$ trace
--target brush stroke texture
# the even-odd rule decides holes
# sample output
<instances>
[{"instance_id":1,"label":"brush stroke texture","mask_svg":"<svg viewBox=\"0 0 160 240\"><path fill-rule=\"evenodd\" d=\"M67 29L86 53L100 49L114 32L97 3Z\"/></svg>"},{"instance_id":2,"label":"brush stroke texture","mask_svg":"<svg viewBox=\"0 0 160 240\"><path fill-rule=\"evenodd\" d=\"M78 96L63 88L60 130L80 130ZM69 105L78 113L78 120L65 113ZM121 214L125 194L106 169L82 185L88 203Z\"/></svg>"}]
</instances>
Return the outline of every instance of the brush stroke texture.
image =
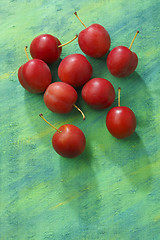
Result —
<instances>
[{"instance_id":1,"label":"brush stroke texture","mask_svg":"<svg viewBox=\"0 0 160 240\"><path fill-rule=\"evenodd\" d=\"M159 207L160 193L160 150L159 146L160 138L160 99L159 88L160 42L159 29L160 15L158 10L159 0L138 1L114 0L67 1L31 0L2 0L0 4L1 28L0 48L1 54L0 63L1 67L0 80L1 97L0 106L1 147L0 156L0 239L5 240L122 240L160 240L160 211ZM29 45L34 37L43 33L49 33L55 35L63 43L73 38L75 34L80 32L83 28L74 15L74 11L78 11L79 15L88 27L92 23L102 24L108 31L112 40L111 49L118 45L129 46L136 31L141 31L131 49L137 53L139 62L136 72L124 79L117 79L108 72L106 65L106 56L100 59L87 58L93 66L93 77L100 77L108 79L116 89L121 86L121 104L129 107L135 112L137 119L137 126L136 133L126 140L118 140L112 137L108 132L105 125L105 118L108 110L96 111L86 106L79 95L77 105L82 108L87 118L84 122L76 108L69 115L57 115L47 110L44 104L42 95L34 95L27 92L20 86L17 76L17 69L27 61L24 51L24 46ZM39 118L40 112L52 123L57 127L65 123L74 124L82 129L86 135L87 143L86 151L76 159L65 159L57 155L52 148L51 139L54 131ZM72 53L82 53L76 40L62 49L61 59ZM60 60L51 66L53 80L58 81L57 68ZM113 105L117 106L117 96Z\"/></svg>"}]
</instances>

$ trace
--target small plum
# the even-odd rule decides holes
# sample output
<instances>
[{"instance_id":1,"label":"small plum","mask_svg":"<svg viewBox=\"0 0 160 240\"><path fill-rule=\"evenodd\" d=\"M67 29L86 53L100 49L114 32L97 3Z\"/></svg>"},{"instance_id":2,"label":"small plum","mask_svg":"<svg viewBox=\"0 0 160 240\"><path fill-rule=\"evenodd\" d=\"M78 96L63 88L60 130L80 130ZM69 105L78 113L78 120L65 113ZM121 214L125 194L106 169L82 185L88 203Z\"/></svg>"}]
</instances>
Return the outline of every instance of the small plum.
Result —
<instances>
[{"instance_id":1,"label":"small plum","mask_svg":"<svg viewBox=\"0 0 160 240\"><path fill-rule=\"evenodd\" d=\"M63 157L68 158L73 158L78 156L84 152L86 144L86 139L84 134L81 129L80 129L76 126L71 124L67 124L63 125L59 128L58 129L48 122L43 116L43 114L39 114L40 117L51 126L56 130L52 138L52 144L54 149L57 153Z\"/></svg>"},{"instance_id":2,"label":"small plum","mask_svg":"<svg viewBox=\"0 0 160 240\"><path fill-rule=\"evenodd\" d=\"M61 81L69 84L74 87L79 87L83 85L91 78L93 70L91 65L87 59L86 58L86 57L81 54L70 54L62 60L58 68L58 75Z\"/></svg>"},{"instance_id":3,"label":"small plum","mask_svg":"<svg viewBox=\"0 0 160 240\"><path fill-rule=\"evenodd\" d=\"M90 106L93 108L98 110L107 108L110 106L111 106L115 99L115 91L113 85L107 80L103 78L94 78L90 80L83 86L82 91L83 92L81 92L83 100Z\"/></svg>"},{"instance_id":4,"label":"small plum","mask_svg":"<svg viewBox=\"0 0 160 240\"><path fill-rule=\"evenodd\" d=\"M58 60L60 56L62 51L62 47L68 44L74 40L79 36L77 34L73 39L68 42L62 45L58 38L55 37L49 34L41 34L32 40L30 47L30 53L33 59L34 58L40 59L42 60L48 64L50 64Z\"/></svg>"},{"instance_id":5,"label":"small plum","mask_svg":"<svg viewBox=\"0 0 160 240\"><path fill-rule=\"evenodd\" d=\"M128 137L134 133L136 126L136 118L134 113L129 107L121 106L120 105L120 89L121 91L120 87L118 91L119 92L118 101L118 107L115 107L110 110L107 115L106 120L106 125L110 133L115 137L119 139L122 139Z\"/></svg>"},{"instance_id":6,"label":"small plum","mask_svg":"<svg viewBox=\"0 0 160 240\"><path fill-rule=\"evenodd\" d=\"M81 49L85 54L91 57L98 58L99 58L105 55L108 51L110 47L111 43L110 35L109 34L105 28L102 25L98 24L93 24L88 27L83 23L79 17L78 16L76 11L75 13L74 13L79 20L83 25L86 28L80 32L78 38L78 42Z\"/></svg>"},{"instance_id":7,"label":"small plum","mask_svg":"<svg viewBox=\"0 0 160 240\"><path fill-rule=\"evenodd\" d=\"M128 76L133 72L134 72L138 64L138 58L136 54L130 50L135 39L139 31L137 31L131 44L129 48L128 48L124 46L118 46L112 49L107 58L107 66L110 73L114 76L119 78Z\"/></svg>"},{"instance_id":8,"label":"small plum","mask_svg":"<svg viewBox=\"0 0 160 240\"><path fill-rule=\"evenodd\" d=\"M48 109L52 111L53 112L63 114L68 113L71 111L73 107L76 107L81 113L83 117L84 120L85 118L84 114L75 104L75 103L77 100L78 96L76 90L70 85L66 83L62 82L55 82L51 84L50 84L46 90L44 94L44 102Z\"/></svg>"}]
</instances>

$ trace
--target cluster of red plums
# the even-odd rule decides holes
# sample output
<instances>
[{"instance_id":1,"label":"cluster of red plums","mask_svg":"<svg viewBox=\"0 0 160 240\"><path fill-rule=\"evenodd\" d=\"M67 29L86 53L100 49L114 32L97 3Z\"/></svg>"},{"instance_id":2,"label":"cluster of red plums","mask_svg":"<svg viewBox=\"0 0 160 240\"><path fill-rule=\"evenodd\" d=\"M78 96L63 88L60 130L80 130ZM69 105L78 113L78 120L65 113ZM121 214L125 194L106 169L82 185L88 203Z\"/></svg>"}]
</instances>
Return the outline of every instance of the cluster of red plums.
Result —
<instances>
[{"instance_id":1,"label":"cluster of red plums","mask_svg":"<svg viewBox=\"0 0 160 240\"><path fill-rule=\"evenodd\" d=\"M19 68L18 77L20 84L28 91L32 93L44 93L44 102L48 109L56 113L69 113L75 106L80 112L85 120L85 114L75 105L78 96L75 88L82 87L81 95L84 101L91 107L98 110L105 109L111 106L115 99L115 91L113 85L107 80L103 78L95 78L91 79L93 68L85 56L81 54L71 54L64 58L59 65L58 70L58 76L61 81L52 83L52 77L50 69L48 65L58 60L62 51L62 47L78 38L78 42L81 49L87 56L99 58L105 55L109 50L111 42L110 36L104 27L98 24L93 24L88 27L83 23L77 14L75 11L76 16L85 28L69 42L63 44L54 36L47 34L38 35L31 43L30 48L30 53L33 59L29 60L29 58L25 46L25 49L28 61ZM72 158L81 154L85 150L86 141L84 133L77 127L70 124L66 124L57 129L52 125L40 113L40 117L52 126L56 131L52 139L52 143L53 147L58 154L64 157ZM132 110L128 107L120 106L120 87L118 90L118 106L111 109L108 113L106 119L106 125L110 133L117 138L125 138L129 136L135 131L136 125L136 118ZM138 58L136 54L130 50L138 32L138 30L129 48L122 46L118 46L111 50L107 57L106 61L109 72L116 77L124 77L128 76L136 69L138 62Z\"/></svg>"}]
</instances>

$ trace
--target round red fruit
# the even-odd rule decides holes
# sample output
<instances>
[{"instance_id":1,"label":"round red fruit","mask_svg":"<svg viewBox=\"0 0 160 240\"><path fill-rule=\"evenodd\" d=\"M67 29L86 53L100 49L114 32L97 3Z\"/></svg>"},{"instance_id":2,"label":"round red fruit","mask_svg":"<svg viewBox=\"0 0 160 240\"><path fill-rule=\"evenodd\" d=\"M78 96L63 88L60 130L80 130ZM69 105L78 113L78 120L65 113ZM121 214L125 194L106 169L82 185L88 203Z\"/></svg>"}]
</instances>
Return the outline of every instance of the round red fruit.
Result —
<instances>
[{"instance_id":1,"label":"round red fruit","mask_svg":"<svg viewBox=\"0 0 160 240\"><path fill-rule=\"evenodd\" d=\"M55 37L49 34L42 34L33 39L30 46L30 53L33 58L37 58L42 60L48 64L50 64L58 60L61 54L62 50L62 48L57 46L61 45L60 41Z\"/></svg>"},{"instance_id":2,"label":"round red fruit","mask_svg":"<svg viewBox=\"0 0 160 240\"><path fill-rule=\"evenodd\" d=\"M87 55L91 57L98 58L102 57L103 56L107 53L109 49L111 44L111 40L109 34L105 28L99 24L92 24L92 25L83 30L79 33L78 40L79 45L82 51Z\"/></svg>"},{"instance_id":3,"label":"round red fruit","mask_svg":"<svg viewBox=\"0 0 160 240\"><path fill-rule=\"evenodd\" d=\"M73 107L73 103L74 105L76 101L78 96L76 91L73 87L66 83L60 82L55 82L51 84L50 84L46 90L44 94L44 100L45 104L52 112L61 113L67 113L71 111Z\"/></svg>"},{"instance_id":4,"label":"round red fruit","mask_svg":"<svg viewBox=\"0 0 160 240\"><path fill-rule=\"evenodd\" d=\"M85 102L90 106L95 109L104 109L109 107L110 106L111 106L115 99L115 91L113 85L107 80L103 78L95 78L93 79L92 79L85 84L82 89L82 97Z\"/></svg>"},{"instance_id":5,"label":"round red fruit","mask_svg":"<svg viewBox=\"0 0 160 240\"><path fill-rule=\"evenodd\" d=\"M19 69L18 74L18 78L21 85L28 91L32 93L40 93L44 92L51 82L52 78L51 72L47 64L41 60L39 59L34 59L30 60L26 63L22 65Z\"/></svg>"},{"instance_id":6,"label":"round red fruit","mask_svg":"<svg viewBox=\"0 0 160 240\"><path fill-rule=\"evenodd\" d=\"M87 61L86 57L80 54L71 54L64 58L61 62L58 69L58 75L61 81L69 84L73 86L74 87L79 87L83 85L91 78L92 74L92 67L88 60Z\"/></svg>"},{"instance_id":7,"label":"round red fruit","mask_svg":"<svg viewBox=\"0 0 160 240\"><path fill-rule=\"evenodd\" d=\"M115 47L109 54L107 58L107 66L109 71L113 76L121 78L122 77L126 77L130 75L136 68L138 64L138 59L137 55L128 48L124 46L117 46L119 47Z\"/></svg>"},{"instance_id":8,"label":"round red fruit","mask_svg":"<svg viewBox=\"0 0 160 240\"><path fill-rule=\"evenodd\" d=\"M84 149L85 151L86 141L85 136L83 132L77 127L73 125L69 124L64 124L66 125L61 126L58 130L62 132L58 132L58 131L53 135L52 142L53 147L58 154L64 157L69 158L73 158L78 156L83 153Z\"/></svg>"},{"instance_id":9,"label":"round red fruit","mask_svg":"<svg viewBox=\"0 0 160 240\"><path fill-rule=\"evenodd\" d=\"M119 106L121 107L115 107L110 110L107 115L106 120L106 125L110 133L115 137L119 139L125 138L130 136L135 131L136 125L136 118L134 113L130 108L123 106Z\"/></svg>"}]
</instances>

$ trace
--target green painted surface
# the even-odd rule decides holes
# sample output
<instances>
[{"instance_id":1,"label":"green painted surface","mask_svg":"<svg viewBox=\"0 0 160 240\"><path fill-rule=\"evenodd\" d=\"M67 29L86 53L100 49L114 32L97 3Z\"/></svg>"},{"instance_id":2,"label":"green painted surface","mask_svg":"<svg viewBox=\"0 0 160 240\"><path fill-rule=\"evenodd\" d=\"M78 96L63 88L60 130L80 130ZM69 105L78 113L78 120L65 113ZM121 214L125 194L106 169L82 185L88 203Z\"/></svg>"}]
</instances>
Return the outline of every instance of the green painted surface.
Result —
<instances>
[{"instance_id":1,"label":"green painted surface","mask_svg":"<svg viewBox=\"0 0 160 240\"><path fill-rule=\"evenodd\" d=\"M149 1L103 0L78 1L68 0L53 1L45 0L26 1L14 0L1 0L0 7L1 30L0 45L0 87L1 93L0 98L1 112L0 116L1 136L0 169L0 240L7 240L64 240L160 240L160 210L159 206L160 196L160 152L159 148L160 136L160 106L159 83L160 47L159 24L160 20L158 0ZM108 110L96 112L85 105L80 96L77 104L82 108L86 115L86 120L82 121L80 114L74 109L69 115L57 115L49 111L44 104L42 95L34 95L27 92L20 86L17 76L17 69L27 60L23 50L25 45L29 45L33 38L39 34L49 33L58 37L62 43L67 41L84 28L72 13L76 10L87 26L93 23L100 23L109 31L112 40L111 49L118 45L129 46L136 31L141 31L132 48L137 54L139 58L139 63L136 72L126 79L117 79L108 72L105 61L106 57L99 59L88 58L94 69L93 77L103 77L111 81L115 89L121 86L121 104L129 107L135 112L137 119L137 126L136 133L128 139L118 140L112 137L108 132L105 126L105 120ZM51 139L54 131L37 116L41 112L52 123L57 127L65 123L74 124L82 129L86 135L87 145L85 152L76 159L65 159L57 155L52 148ZM63 48L62 59L70 53L82 53L78 46L77 39L71 44ZM58 62L51 67L54 80L58 80L57 73ZM117 105L117 97L113 106Z\"/></svg>"}]
</instances>

